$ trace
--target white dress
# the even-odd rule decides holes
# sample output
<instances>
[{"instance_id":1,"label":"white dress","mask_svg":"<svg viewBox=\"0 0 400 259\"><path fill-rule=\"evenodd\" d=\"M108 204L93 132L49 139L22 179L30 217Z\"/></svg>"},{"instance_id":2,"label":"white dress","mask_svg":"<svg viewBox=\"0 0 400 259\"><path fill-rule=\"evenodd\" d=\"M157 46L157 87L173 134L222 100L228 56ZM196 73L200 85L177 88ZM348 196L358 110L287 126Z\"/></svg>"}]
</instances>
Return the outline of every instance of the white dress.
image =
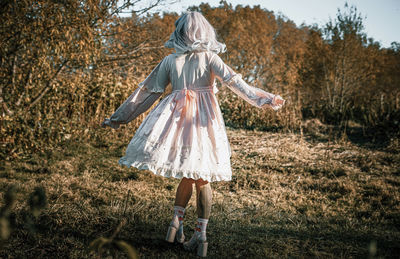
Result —
<instances>
[{"instance_id":1,"label":"white dress","mask_svg":"<svg viewBox=\"0 0 400 259\"><path fill-rule=\"evenodd\" d=\"M270 107L275 110L280 109L280 105L275 104L275 100L280 97L248 85L242 79L240 74L236 74L232 69L225 64L217 54L203 51L184 54L172 54L164 58L123 104L116 111L110 118L106 120L106 125L116 128L121 124L129 122L147 110L161 95L168 84L172 83L172 92L160 101L144 120L127 147L125 156L120 159L119 163L128 167L132 166L141 169L147 169L158 175L167 177L201 179L209 181L230 181L232 174L230 160L231 152L222 115L215 94L217 90L215 82L215 77L251 104L261 108Z\"/></svg>"}]
</instances>

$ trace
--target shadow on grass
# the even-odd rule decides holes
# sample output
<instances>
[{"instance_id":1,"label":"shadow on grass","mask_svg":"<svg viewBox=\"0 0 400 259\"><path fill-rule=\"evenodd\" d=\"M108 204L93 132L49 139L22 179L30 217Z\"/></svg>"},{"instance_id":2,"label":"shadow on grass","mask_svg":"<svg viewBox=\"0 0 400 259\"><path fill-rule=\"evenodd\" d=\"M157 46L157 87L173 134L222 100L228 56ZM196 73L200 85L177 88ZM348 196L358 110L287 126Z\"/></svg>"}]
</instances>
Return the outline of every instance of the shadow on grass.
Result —
<instances>
[{"instance_id":1,"label":"shadow on grass","mask_svg":"<svg viewBox=\"0 0 400 259\"><path fill-rule=\"evenodd\" d=\"M207 235L209 246L208 257L213 258L282 258L293 257L297 258L310 257L330 257L341 258L358 257L365 258L369 256L369 247L373 242L377 242L377 256L382 256L386 258L396 258L400 251L399 236L388 235L376 229L361 229L363 224L359 225L360 229L355 228L349 229L343 229L340 223L332 225L337 219L333 218L299 227L291 226L286 222L265 222L265 226L251 225L219 218L210 218ZM142 258L195 258L195 252L184 251L181 244L170 244L164 241L168 222L159 223L142 223L138 221L128 226L119 238L126 240L138 249ZM186 240L190 239L192 231L185 221L185 230Z\"/></svg>"},{"instance_id":2,"label":"shadow on grass","mask_svg":"<svg viewBox=\"0 0 400 259\"><path fill-rule=\"evenodd\" d=\"M336 225L337 230L330 229L322 222L311 227L288 227L283 223L276 222L273 226L255 226L232 224L233 229L220 228L216 227L211 236L221 241L226 237L227 242L217 242L214 249L217 257L232 258L239 256L241 258L281 258L292 257L296 258L313 257L326 257L345 258L356 257L367 258L369 254L368 248L372 242L377 241L378 255L387 258L397 258L400 251L400 246L398 242L398 238L387 235L381 235L373 230L365 231L358 229L340 230L341 225Z\"/></svg>"},{"instance_id":3,"label":"shadow on grass","mask_svg":"<svg viewBox=\"0 0 400 259\"><path fill-rule=\"evenodd\" d=\"M209 243L209 249L208 254L210 258L286 258L290 257L299 258L309 257L340 258L358 257L365 258L369 256L369 247L372 241L377 243L377 256L388 258L397 258L400 253L399 232L390 232L369 226L364 226L360 221L353 228L343 227L347 219L331 218L323 218L306 223L295 225L285 220L257 219L263 224L252 224L229 220L228 215L210 219L207 236ZM88 248L91 241L101 236L109 238L118 224L118 220L105 218L101 221L88 220L71 224L63 223L59 214L41 216L35 234L29 234L24 228L17 228L5 248L0 254L2 258L12 257L23 258L89 258L93 257ZM141 258L195 258L195 252L185 252L181 244L168 244L164 239L169 221L159 222L152 220L143 221L139 218L135 218L122 228L116 239L124 240L137 249ZM185 222L186 241L191 237L192 231L188 225L194 225L189 222ZM114 258L126 258L122 252L115 251Z\"/></svg>"},{"instance_id":4,"label":"shadow on grass","mask_svg":"<svg viewBox=\"0 0 400 259\"><path fill-rule=\"evenodd\" d=\"M331 125L324 130L310 130L306 131L305 140L311 143L321 142L324 143L331 141L335 142L339 140L344 138L360 148L364 148L372 151L379 150L384 150L388 148L391 143L391 139L400 137L396 131L388 131L383 128L377 129L373 129L358 127L348 127L345 132L337 126ZM397 150L387 150L396 153L400 152Z\"/></svg>"}]
</instances>

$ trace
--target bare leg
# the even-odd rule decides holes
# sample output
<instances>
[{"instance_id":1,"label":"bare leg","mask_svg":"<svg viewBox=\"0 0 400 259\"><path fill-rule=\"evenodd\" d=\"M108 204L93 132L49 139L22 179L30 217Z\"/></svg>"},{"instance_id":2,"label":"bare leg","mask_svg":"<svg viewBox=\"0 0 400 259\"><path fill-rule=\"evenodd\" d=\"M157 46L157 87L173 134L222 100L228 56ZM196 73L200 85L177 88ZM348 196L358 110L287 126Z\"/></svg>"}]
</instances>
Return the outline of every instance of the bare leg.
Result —
<instances>
[{"instance_id":1,"label":"bare leg","mask_svg":"<svg viewBox=\"0 0 400 259\"><path fill-rule=\"evenodd\" d=\"M177 189L175 203L174 205L176 206L180 206L181 207L186 208L187 205L191 197L192 193L193 183L196 182L192 179L188 178L182 178L182 179Z\"/></svg>"},{"instance_id":2,"label":"bare leg","mask_svg":"<svg viewBox=\"0 0 400 259\"><path fill-rule=\"evenodd\" d=\"M174 207L174 214L169 228L166 237L166 241L173 243L175 239L180 243L183 243L185 238L183 231L183 220L185 209L191 197L194 180L187 178L182 178L182 179L177 189L176 193L176 197Z\"/></svg>"},{"instance_id":3,"label":"bare leg","mask_svg":"<svg viewBox=\"0 0 400 259\"><path fill-rule=\"evenodd\" d=\"M201 257L206 257L208 244L206 237L206 228L208 224L208 220L210 215L212 202L212 191L210 183L201 179L195 181L197 198L197 212L198 216L197 223L194 234L191 239L183 244L184 248L187 250L193 250L197 248L197 255Z\"/></svg>"},{"instance_id":4,"label":"bare leg","mask_svg":"<svg viewBox=\"0 0 400 259\"><path fill-rule=\"evenodd\" d=\"M207 219L209 219L210 214L211 210L212 200L212 191L210 183L201 179L195 181L197 198L197 210L198 218Z\"/></svg>"}]
</instances>

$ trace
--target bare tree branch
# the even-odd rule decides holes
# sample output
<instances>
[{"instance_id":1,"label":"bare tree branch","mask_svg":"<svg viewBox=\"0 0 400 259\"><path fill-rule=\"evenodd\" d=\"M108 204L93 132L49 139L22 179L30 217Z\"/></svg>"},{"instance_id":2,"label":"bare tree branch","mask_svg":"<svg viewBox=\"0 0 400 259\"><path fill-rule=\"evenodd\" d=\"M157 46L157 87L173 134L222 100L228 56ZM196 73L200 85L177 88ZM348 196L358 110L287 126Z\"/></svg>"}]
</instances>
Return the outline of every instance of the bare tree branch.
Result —
<instances>
[{"instance_id":1,"label":"bare tree branch","mask_svg":"<svg viewBox=\"0 0 400 259\"><path fill-rule=\"evenodd\" d=\"M31 110L46 94L48 92L51 90L51 84L55 79L61 71L64 68L68 61L66 59L60 66L55 73L51 79L47 82L46 86L38 96L34 98L34 99L28 107L28 110Z\"/></svg>"}]
</instances>

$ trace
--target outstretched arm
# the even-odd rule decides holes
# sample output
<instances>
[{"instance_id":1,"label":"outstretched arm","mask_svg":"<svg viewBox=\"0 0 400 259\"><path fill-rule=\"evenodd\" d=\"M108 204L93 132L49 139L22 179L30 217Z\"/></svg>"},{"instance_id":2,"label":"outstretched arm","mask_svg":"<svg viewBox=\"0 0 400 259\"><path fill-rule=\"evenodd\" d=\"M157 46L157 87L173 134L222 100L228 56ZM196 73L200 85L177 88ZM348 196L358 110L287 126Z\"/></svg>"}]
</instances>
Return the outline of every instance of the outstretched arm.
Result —
<instances>
[{"instance_id":1,"label":"outstretched arm","mask_svg":"<svg viewBox=\"0 0 400 259\"><path fill-rule=\"evenodd\" d=\"M148 110L154 103L162 94L158 92L149 92L145 89L139 88L134 91L124 103L111 115L111 117L104 120L101 125L103 127L109 126L115 129L119 128L120 124L126 124L138 117L141 114Z\"/></svg>"},{"instance_id":2,"label":"outstretched arm","mask_svg":"<svg viewBox=\"0 0 400 259\"><path fill-rule=\"evenodd\" d=\"M129 97L111 116L111 117L104 120L101 124L102 128L108 126L115 129L119 128L120 124L126 124L136 118L141 114L148 110L160 96L161 96L169 82L168 63L168 57L166 57L156 66L150 74Z\"/></svg>"},{"instance_id":3,"label":"outstretched arm","mask_svg":"<svg viewBox=\"0 0 400 259\"><path fill-rule=\"evenodd\" d=\"M239 96L245 100L252 105L260 108L264 108L269 107L275 110L280 109L284 105L285 101L281 96L270 93L258 88L249 85L242 79L241 75L236 73L227 65L226 65L218 55L214 55L210 63L212 71L219 80L225 85Z\"/></svg>"}]
</instances>

